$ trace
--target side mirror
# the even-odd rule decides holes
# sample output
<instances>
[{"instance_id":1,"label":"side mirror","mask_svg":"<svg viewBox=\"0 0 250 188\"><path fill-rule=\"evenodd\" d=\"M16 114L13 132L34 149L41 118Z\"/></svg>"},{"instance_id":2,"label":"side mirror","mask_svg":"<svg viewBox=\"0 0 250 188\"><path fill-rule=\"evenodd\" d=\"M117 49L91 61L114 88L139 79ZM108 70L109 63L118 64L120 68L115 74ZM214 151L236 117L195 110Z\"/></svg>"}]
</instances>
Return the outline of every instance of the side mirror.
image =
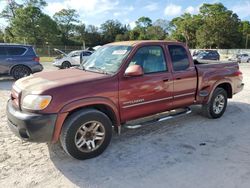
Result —
<instances>
[{"instance_id":1,"label":"side mirror","mask_svg":"<svg viewBox=\"0 0 250 188\"><path fill-rule=\"evenodd\" d=\"M128 67L125 72L125 76L130 77L138 76L142 76L144 73L142 67L139 65L132 65Z\"/></svg>"}]
</instances>

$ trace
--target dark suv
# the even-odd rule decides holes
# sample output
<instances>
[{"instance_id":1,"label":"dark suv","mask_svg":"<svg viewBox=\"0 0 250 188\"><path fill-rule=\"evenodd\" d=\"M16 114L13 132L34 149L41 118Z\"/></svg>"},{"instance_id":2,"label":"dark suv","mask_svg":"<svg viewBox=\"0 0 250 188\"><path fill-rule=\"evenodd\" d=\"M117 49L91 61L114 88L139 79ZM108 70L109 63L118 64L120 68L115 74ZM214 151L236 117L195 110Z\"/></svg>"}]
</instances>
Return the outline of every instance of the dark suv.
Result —
<instances>
[{"instance_id":1,"label":"dark suv","mask_svg":"<svg viewBox=\"0 0 250 188\"><path fill-rule=\"evenodd\" d=\"M193 57L194 60L199 60L197 59L206 60L215 60L219 61L220 59L220 55L217 50L200 50L196 52L194 52Z\"/></svg>"},{"instance_id":2,"label":"dark suv","mask_svg":"<svg viewBox=\"0 0 250 188\"><path fill-rule=\"evenodd\" d=\"M39 58L36 54L32 46L30 45L9 44L2 43L1 45L0 43L0 75L10 75L14 77L14 79L18 79L31 74L32 73L39 72L43 70L43 66L39 63Z\"/></svg>"}]
</instances>

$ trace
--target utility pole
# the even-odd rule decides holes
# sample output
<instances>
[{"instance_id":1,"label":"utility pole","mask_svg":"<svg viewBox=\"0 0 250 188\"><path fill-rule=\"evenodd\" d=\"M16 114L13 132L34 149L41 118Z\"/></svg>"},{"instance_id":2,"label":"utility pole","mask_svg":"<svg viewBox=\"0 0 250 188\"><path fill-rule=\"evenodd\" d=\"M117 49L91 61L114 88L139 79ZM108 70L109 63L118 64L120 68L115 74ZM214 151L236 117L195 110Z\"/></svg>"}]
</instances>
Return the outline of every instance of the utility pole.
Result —
<instances>
[{"instance_id":1,"label":"utility pole","mask_svg":"<svg viewBox=\"0 0 250 188\"><path fill-rule=\"evenodd\" d=\"M86 49L85 42L83 39L83 50L85 50Z\"/></svg>"},{"instance_id":2,"label":"utility pole","mask_svg":"<svg viewBox=\"0 0 250 188\"><path fill-rule=\"evenodd\" d=\"M248 42L250 34L247 34L246 37L245 49L249 48L248 47Z\"/></svg>"}]
</instances>

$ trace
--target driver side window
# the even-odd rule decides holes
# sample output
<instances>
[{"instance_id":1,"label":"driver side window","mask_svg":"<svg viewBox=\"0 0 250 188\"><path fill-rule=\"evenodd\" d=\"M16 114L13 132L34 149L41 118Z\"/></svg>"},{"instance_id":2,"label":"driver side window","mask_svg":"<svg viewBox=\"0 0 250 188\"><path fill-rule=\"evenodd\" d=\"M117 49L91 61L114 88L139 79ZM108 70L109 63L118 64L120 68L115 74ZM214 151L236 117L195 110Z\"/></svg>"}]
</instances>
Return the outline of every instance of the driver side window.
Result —
<instances>
[{"instance_id":1,"label":"driver side window","mask_svg":"<svg viewBox=\"0 0 250 188\"><path fill-rule=\"evenodd\" d=\"M161 72L167 71L166 62L165 63L164 53L161 47L159 46L146 46L141 48L136 52L136 53L132 59L129 65L129 66L134 65L139 65L142 67L145 74Z\"/></svg>"}]
</instances>

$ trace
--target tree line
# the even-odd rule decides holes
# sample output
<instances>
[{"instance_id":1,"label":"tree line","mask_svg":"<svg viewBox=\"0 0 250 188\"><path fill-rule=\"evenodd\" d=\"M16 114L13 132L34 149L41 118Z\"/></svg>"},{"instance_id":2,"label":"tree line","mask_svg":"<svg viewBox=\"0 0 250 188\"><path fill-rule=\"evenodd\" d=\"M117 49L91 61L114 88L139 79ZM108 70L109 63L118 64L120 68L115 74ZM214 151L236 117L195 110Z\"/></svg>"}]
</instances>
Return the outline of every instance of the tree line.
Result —
<instances>
[{"instance_id":1,"label":"tree line","mask_svg":"<svg viewBox=\"0 0 250 188\"><path fill-rule=\"evenodd\" d=\"M248 39L250 35L250 22L240 20L237 14L227 8L221 3L208 4L206 3L201 6L198 14L192 14L186 13L169 21L164 19L158 19L154 22L148 17L140 17L135 23L135 27L131 28L117 20L108 20L98 27L91 25L86 25L80 20L80 16L75 9L63 9L56 13L51 17L42 11L47 4L45 0L24 0L21 4L16 2L15 0L11 0L0 14L0 17L5 19L9 25L0 31L0 42L28 43L35 45L72 45L80 46L85 45L89 47L106 44L114 41L135 40L176 40L184 42L192 48L242 48L247 47Z\"/></svg>"}]
</instances>

